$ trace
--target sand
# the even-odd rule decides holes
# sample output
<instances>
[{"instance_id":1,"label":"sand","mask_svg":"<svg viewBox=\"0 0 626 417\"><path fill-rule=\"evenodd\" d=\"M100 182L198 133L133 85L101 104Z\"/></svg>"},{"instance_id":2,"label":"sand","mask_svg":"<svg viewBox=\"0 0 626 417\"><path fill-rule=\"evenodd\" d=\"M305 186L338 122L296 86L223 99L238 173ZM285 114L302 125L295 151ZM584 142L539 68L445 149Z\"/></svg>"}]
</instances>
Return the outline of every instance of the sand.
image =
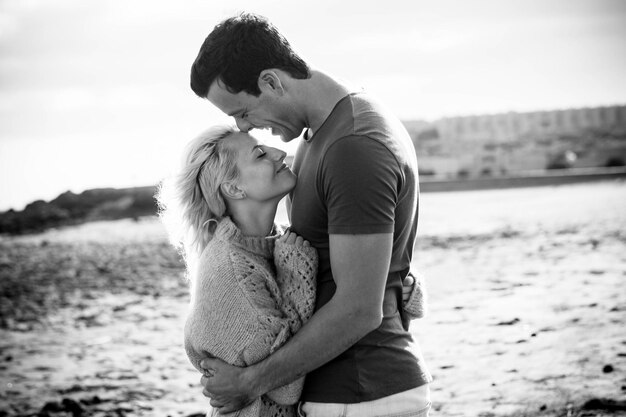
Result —
<instances>
[{"instance_id":1,"label":"sand","mask_svg":"<svg viewBox=\"0 0 626 417\"><path fill-rule=\"evenodd\" d=\"M426 276L430 296L428 317L412 322L411 329L419 342L435 380L432 385L433 416L585 416L626 415L626 183L621 180L583 184L514 189L422 194L419 238L413 266ZM0 416L48 415L53 416L189 416L206 411L208 404L199 387L199 375L188 363L181 345L182 328L187 302L186 282L179 256L171 248L158 221L150 218L133 221L98 222L34 235L0 239Z\"/></svg>"}]
</instances>

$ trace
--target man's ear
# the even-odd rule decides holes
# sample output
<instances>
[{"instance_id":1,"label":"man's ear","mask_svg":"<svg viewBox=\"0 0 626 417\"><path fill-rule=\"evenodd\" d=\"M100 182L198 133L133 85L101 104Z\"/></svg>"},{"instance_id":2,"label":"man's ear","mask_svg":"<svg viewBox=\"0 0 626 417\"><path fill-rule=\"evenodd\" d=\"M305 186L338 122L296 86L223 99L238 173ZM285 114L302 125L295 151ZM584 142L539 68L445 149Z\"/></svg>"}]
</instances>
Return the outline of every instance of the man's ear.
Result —
<instances>
[{"instance_id":1,"label":"man's ear","mask_svg":"<svg viewBox=\"0 0 626 417\"><path fill-rule=\"evenodd\" d=\"M284 87L281 80L276 71L272 70L263 70L260 74L258 80L258 85L261 92L271 93L281 95L284 93Z\"/></svg>"},{"instance_id":2,"label":"man's ear","mask_svg":"<svg viewBox=\"0 0 626 417\"><path fill-rule=\"evenodd\" d=\"M220 185L220 189L225 198L232 199L241 199L245 197L245 192L241 189L232 181L228 181Z\"/></svg>"}]
</instances>

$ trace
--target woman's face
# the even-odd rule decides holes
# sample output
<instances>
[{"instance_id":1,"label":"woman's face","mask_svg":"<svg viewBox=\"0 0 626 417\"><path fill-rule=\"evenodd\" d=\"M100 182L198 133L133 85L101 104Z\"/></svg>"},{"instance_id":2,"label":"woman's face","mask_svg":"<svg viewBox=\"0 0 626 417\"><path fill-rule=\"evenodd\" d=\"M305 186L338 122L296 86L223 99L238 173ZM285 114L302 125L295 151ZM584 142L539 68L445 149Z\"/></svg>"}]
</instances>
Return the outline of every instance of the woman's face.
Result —
<instances>
[{"instance_id":1,"label":"woman's face","mask_svg":"<svg viewBox=\"0 0 626 417\"><path fill-rule=\"evenodd\" d=\"M246 133L238 132L225 139L229 147L237 151L236 164L239 174L238 187L245 192L246 198L260 202L274 200L278 202L296 186L296 176L284 162L286 153L276 148L264 145L257 139Z\"/></svg>"}]
</instances>

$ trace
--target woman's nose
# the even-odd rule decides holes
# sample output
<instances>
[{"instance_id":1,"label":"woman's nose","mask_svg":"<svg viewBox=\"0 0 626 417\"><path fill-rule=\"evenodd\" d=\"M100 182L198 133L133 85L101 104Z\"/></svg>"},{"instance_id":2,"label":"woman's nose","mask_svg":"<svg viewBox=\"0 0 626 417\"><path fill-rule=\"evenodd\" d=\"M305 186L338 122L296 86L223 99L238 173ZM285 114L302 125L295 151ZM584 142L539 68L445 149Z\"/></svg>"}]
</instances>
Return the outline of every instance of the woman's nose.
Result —
<instances>
[{"instance_id":1,"label":"woman's nose","mask_svg":"<svg viewBox=\"0 0 626 417\"><path fill-rule=\"evenodd\" d=\"M269 149L270 151L271 156L273 160L278 161L284 159L286 156L286 152L277 148L270 147Z\"/></svg>"}]
</instances>

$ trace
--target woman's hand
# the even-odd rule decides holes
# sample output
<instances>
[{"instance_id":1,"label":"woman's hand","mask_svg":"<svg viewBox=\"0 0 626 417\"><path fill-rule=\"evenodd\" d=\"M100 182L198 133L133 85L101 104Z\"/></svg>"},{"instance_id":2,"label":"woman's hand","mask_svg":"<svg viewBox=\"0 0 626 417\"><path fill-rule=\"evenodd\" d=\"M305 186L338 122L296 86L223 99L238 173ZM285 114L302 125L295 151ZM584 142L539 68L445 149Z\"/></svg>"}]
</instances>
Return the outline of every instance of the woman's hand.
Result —
<instances>
[{"instance_id":1,"label":"woman's hand","mask_svg":"<svg viewBox=\"0 0 626 417\"><path fill-rule=\"evenodd\" d=\"M402 299L403 303L407 303L409 300L413 290L413 286L415 285L415 281L414 277L410 274L405 277L403 281L402 294Z\"/></svg>"},{"instance_id":2,"label":"woman's hand","mask_svg":"<svg viewBox=\"0 0 626 417\"><path fill-rule=\"evenodd\" d=\"M295 233L289 230L287 230L278 240L279 243L290 245L294 245L297 247L310 247L310 243L302 238Z\"/></svg>"}]
</instances>

